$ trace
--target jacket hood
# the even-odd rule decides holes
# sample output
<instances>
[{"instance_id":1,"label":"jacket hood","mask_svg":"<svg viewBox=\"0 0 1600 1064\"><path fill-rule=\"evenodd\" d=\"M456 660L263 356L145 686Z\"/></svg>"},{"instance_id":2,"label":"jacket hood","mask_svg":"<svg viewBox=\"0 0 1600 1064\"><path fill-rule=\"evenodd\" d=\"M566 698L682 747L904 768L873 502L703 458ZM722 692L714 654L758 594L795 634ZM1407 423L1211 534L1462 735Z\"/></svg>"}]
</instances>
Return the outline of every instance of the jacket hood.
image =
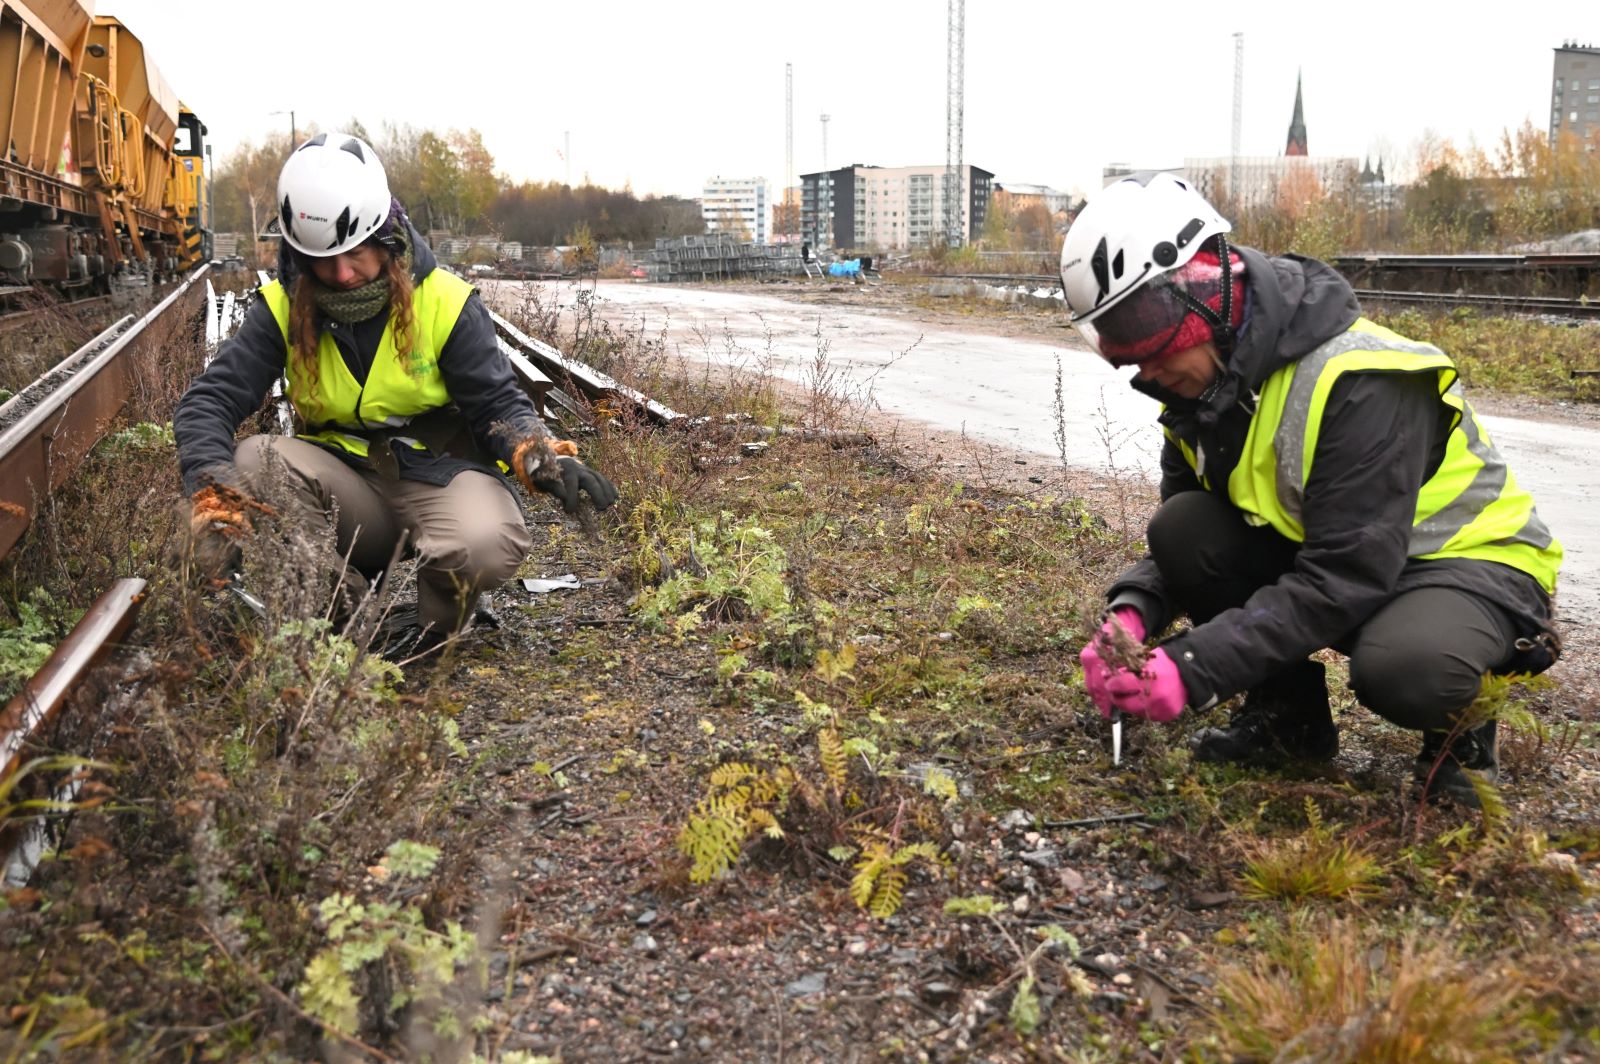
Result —
<instances>
[{"instance_id":1,"label":"jacket hood","mask_svg":"<svg viewBox=\"0 0 1600 1064\"><path fill-rule=\"evenodd\" d=\"M1275 371L1299 359L1333 337L1347 330L1362 314L1353 289L1339 273L1323 262L1297 255L1270 258L1252 248L1237 248L1246 265L1247 318L1227 368L1254 391Z\"/></svg>"},{"instance_id":2,"label":"jacket hood","mask_svg":"<svg viewBox=\"0 0 1600 1064\"><path fill-rule=\"evenodd\" d=\"M1353 289L1339 273L1323 262L1297 255L1270 257L1250 247L1234 246L1245 265L1246 310L1234 350L1215 386L1200 400L1187 400L1173 395L1155 383L1134 379L1132 387L1178 410L1226 410L1242 395L1253 393L1277 370L1307 355L1323 343L1348 329L1362 314Z\"/></svg>"},{"instance_id":3,"label":"jacket hood","mask_svg":"<svg viewBox=\"0 0 1600 1064\"><path fill-rule=\"evenodd\" d=\"M437 257L408 218L406 226L413 259L412 270L413 282L419 282L438 266ZM280 240L277 270L278 276L287 290L292 291L294 283L301 273L298 254L286 242Z\"/></svg>"}]
</instances>

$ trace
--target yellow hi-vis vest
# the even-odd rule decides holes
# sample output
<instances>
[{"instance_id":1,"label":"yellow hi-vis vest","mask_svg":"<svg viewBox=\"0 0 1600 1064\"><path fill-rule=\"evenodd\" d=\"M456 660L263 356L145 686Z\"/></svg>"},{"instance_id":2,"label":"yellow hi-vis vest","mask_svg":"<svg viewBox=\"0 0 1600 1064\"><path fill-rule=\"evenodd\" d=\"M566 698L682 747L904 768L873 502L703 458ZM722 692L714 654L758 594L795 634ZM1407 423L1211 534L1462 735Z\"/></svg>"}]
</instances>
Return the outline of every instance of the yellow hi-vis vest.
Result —
<instances>
[{"instance_id":1,"label":"yellow hi-vis vest","mask_svg":"<svg viewBox=\"0 0 1600 1064\"><path fill-rule=\"evenodd\" d=\"M1302 519L1305 486L1309 478L1327 400L1340 376L1348 372L1434 373L1441 401L1455 411L1455 419L1440 466L1421 487L1407 554L1414 559L1470 558L1504 563L1532 575L1551 594L1564 551L1535 512L1532 495L1520 488L1463 395L1453 361L1436 347L1411 341L1362 317L1351 328L1270 376L1261 389L1241 457L1228 478L1228 497L1252 525L1269 525L1292 542L1304 542ZM1167 431L1205 485L1203 457Z\"/></svg>"},{"instance_id":2,"label":"yellow hi-vis vest","mask_svg":"<svg viewBox=\"0 0 1600 1064\"><path fill-rule=\"evenodd\" d=\"M365 458L370 444L364 432L401 429L416 417L451 403L437 360L474 288L469 283L441 269L435 269L416 285L412 299L414 322L413 348L405 365L397 356L392 319L385 327L364 384L352 376L333 338L324 330L318 340L316 381L312 384L294 355L290 331L290 299L280 282L275 280L259 289L284 337L287 352L287 394L304 428L299 438L336 446ZM393 437L421 450L424 444L400 433Z\"/></svg>"}]
</instances>

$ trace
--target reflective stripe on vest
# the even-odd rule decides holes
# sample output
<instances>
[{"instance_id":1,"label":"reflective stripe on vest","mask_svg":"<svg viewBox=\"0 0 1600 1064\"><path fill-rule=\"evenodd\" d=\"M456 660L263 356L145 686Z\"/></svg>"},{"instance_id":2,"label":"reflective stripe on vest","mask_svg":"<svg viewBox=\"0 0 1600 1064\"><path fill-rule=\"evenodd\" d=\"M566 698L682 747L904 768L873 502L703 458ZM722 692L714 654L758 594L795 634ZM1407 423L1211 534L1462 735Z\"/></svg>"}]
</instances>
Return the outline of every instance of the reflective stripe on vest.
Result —
<instances>
[{"instance_id":1,"label":"reflective stripe on vest","mask_svg":"<svg viewBox=\"0 0 1600 1064\"><path fill-rule=\"evenodd\" d=\"M402 427L414 418L451 403L437 360L474 288L469 283L437 268L415 286L412 301L414 323L413 350L403 366L395 346L392 321L385 326L365 382L355 380L332 337L325 329L318 338L316 383L310 382L294 353L289 331L291 301L278 280L259 289L282 333L288 351L287 394L305 428L301 438L329 444L364 457L369 446L362 430Z\"/></svg>"},{"instance_id":2,"label":"reflective stripe on vest","mask_svg":"<svg viewBox=\"0 0 1600 1064\"><path fill-rule=\"evenodd\" d=\"M1269 525L1290 540L1303 543L1304 486L1309 479L1327 400L1339 378L1346 372L1430 373L1436 378L1441 399L1456 415L1440 466L1420 489L1408 551L1412 559L1472 558L1508 564L1534 576L1548 592L1552 593L1563 550L1537 515L1531 496L1519 487L1463 395L1452 360L1434 346L1411 342L1365 318L1300 359L1274 373L1263 385L1240 458L1228 481L1228 496L1252 524ZM1193 467L1199 463L1188 447L1182 450Z\"/></svg>"}]
</instances>

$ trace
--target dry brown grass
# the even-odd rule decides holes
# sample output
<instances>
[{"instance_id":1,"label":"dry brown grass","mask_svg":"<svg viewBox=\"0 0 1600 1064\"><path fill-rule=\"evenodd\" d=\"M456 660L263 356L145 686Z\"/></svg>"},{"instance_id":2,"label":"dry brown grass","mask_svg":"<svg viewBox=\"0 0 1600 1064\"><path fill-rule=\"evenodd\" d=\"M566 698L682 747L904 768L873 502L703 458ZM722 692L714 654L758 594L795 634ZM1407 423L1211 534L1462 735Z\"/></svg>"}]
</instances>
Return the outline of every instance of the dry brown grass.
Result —
<instances>
[{"instance_id":1,"label":"dry brown grass","mask_svg":"<svg viewBox=\"0 0 1600 1064\"><path fill-rule=\"evenodd\" d=\"M1532 1002L1532 987L1515 967L1495 960L1468 959L1446 942L1429 943L1414 935L1392 943L1346 919L1308 924L1283 935L1250 965L1223 969L1217 986L1221 1004L1207 1017L1224 1059L1236 1061L1359 1062L1366 1064L1413 1064L1420 1061L1501 1064L1528 1060L1544 1039Z\"/></svg>"}]
</instances>

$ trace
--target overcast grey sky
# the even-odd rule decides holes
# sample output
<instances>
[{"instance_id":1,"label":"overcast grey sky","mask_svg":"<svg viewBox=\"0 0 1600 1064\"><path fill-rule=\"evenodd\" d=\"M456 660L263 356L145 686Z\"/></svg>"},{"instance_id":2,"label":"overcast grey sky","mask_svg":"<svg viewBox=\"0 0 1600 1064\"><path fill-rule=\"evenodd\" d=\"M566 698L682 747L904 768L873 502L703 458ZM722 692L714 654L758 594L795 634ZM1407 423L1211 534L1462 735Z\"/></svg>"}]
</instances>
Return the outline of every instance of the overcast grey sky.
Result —
<instances>
[{"instance_id":1,"label":"overcast grey sky","mask_svg":"<svg viewBox=\"0 0 1600 1064\"><path fill-rule=\"evenodd\" d=\"M945 161L946 5L942 0L892 0L829 5L680 2L309 2L178 4L168 0L97 0L96 13L117 16L141 38L179 96L207 122L218 157L289 122L268 112L294 108L300 123L338 129L354 115L374 128L386 119L436 129L477 127L504 173L515 179L563 180L563 137L570 131L572 179L696 197L705 177L762 175L781 185L785 168L784 63L794 64L794 164L796 175L824 166L820 113L829 112L827 162L902 166ZM1078 4L969 2L966 9L965 159L1010 181L1093 189L1103 164L1176 165L1184 156L1229 154L1233 84L1233 30L1245 31L1243 154L1281 154L1292 109L1296 71L1303 70L1306 120L1312 154L1409 157L1423 132L1488 146L1526 119L1547 129L1553 48L1571 37L1600 45L1600 2L1568 0L1511 5L1375 2L1288 4L1252 0Z\"/></svg>"}]
</instances>

